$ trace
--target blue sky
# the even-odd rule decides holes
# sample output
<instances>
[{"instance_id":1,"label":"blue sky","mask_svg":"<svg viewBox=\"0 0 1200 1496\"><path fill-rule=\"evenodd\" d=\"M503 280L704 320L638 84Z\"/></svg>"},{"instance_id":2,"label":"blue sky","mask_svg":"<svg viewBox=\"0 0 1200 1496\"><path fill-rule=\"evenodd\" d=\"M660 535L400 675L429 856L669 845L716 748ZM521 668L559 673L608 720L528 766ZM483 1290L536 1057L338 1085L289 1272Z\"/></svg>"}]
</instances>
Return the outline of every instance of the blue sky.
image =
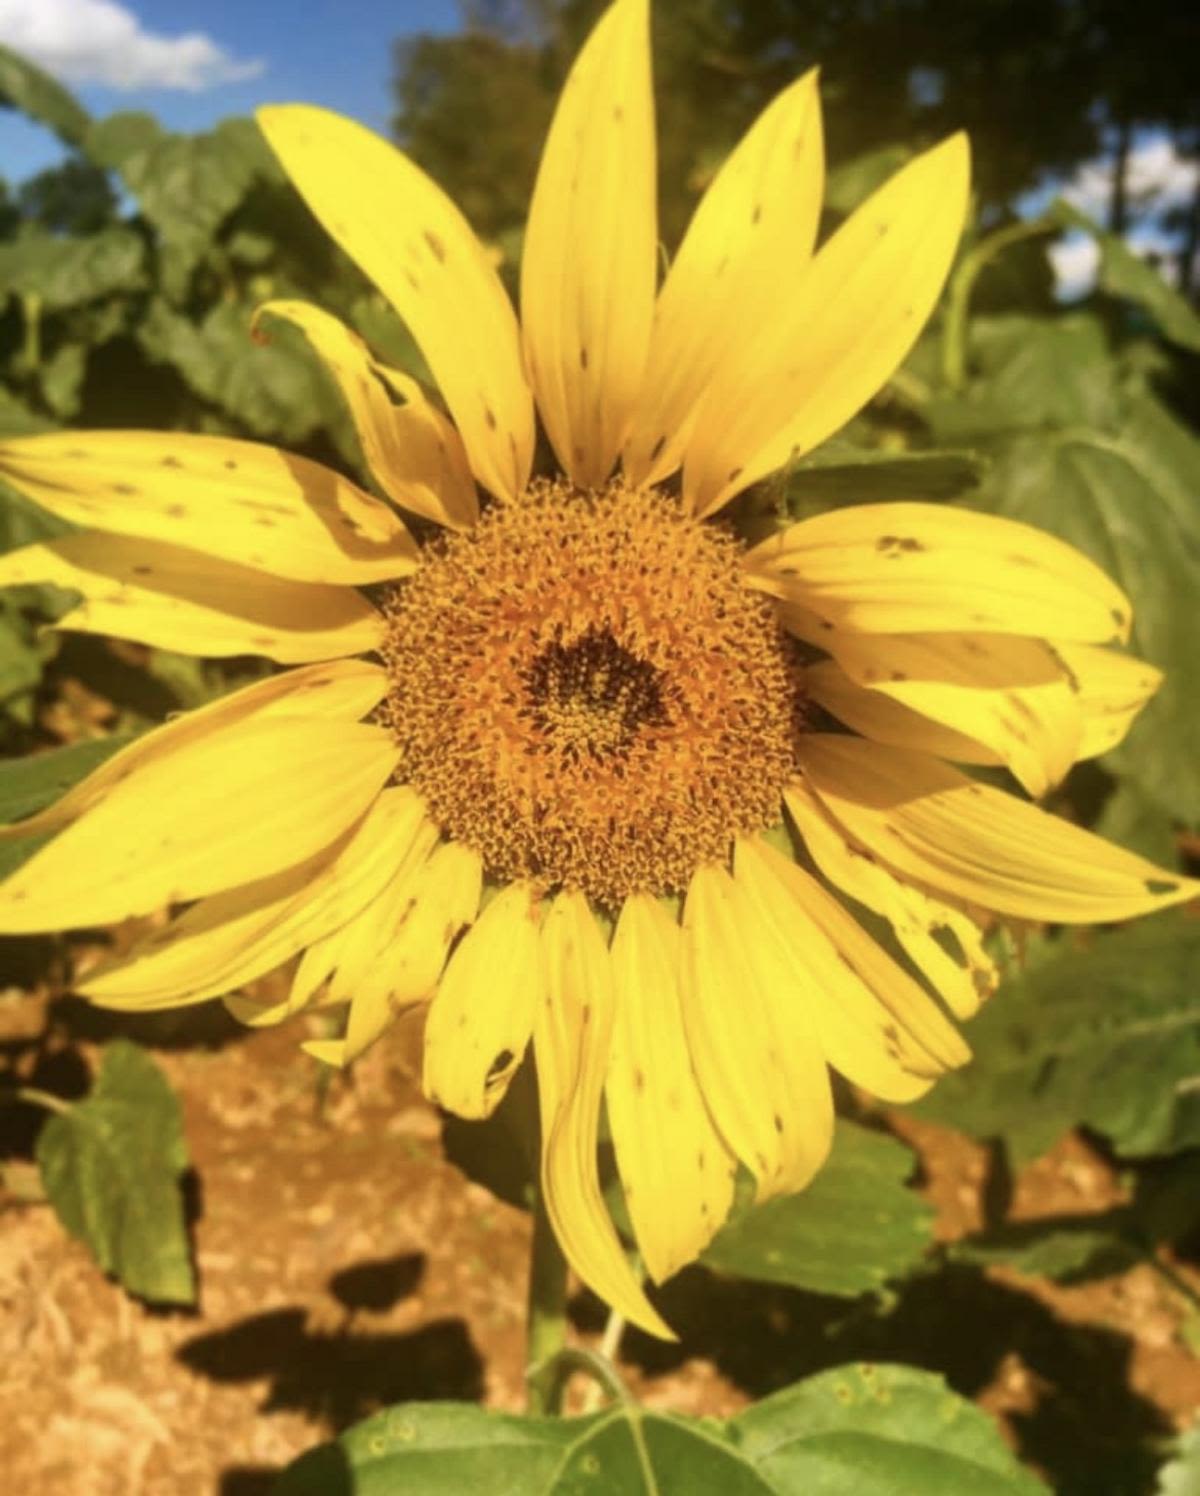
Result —
<instances>
[{"instance_id":1,"label":"blue sky","mask_svg":"<svg viewBox=\"0 0 1200 1496\"><path fill-rule=\"evenodd\" d=\"M306 100L356 116L379 130L386 129L391 106L392 41L405 34L455 30L460 19L456 0L0 0L0 41L34 56L46 70L58 76L96 116L127 109L150 111L167 126L184 131L200 129L229 114L245 114L264 101ZM0 176L16 182L61 158L62 151L53 136L7 110L0 112ZM124 88L107 80L126 73Z\"/></svg>"}]
</instances>

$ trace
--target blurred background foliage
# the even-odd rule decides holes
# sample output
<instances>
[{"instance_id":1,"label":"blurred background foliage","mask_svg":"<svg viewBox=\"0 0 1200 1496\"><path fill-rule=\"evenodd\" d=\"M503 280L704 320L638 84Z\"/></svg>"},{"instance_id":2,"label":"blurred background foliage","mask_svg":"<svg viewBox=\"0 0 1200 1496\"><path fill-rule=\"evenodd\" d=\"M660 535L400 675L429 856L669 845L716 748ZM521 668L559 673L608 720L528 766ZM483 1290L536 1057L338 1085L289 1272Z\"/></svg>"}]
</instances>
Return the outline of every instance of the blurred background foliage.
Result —
<instances>
[{"instance_id":1,"label":"blurred background foliage","mask_svg":"<svg viewBox=\"0 0 1200 1496\"><path fill-rule=\"evenodd\" d=\"M669 258L706 183L756 110L802 69L821 63L830 172L825 233L910 153L965 125L975 160L975 211L941 312L897 377L861 417L795 471L747 496L737 515L748 527L856 501L907 498L962 503L1018 518L1063 535L1116 576L1135 603L1134 648L1168 677L1125 745L1073 773L1051 807L1171 867L1193 863L1200 846L1200 678L1192 616L1200 590L1200 285L1200 194L1164 222L1177 248L1158 266L1136 259L1121 237L1142 205L1124 170L1138 129L1163 130L1182 160L1200 156L1200 98L1194 77L1200 19L1168 0L765 0L675 0L655 7L662 242ZM10 53L0 52L0 99L54 131L71 150L62 166L0 189L0 438L64 426L154 427L226 433L282 444L367 477L338 397L303 345L273 326L269 342L250 338L251 313L268 297L308 298L347 320L389 361L426 373L404 326L315 226L248 120L229 119L202 135L173 135L142 113L93 118L58 84ZM1200 1233L1200 926L1187 911L1093 937L1028 931L1023 960L969 1035L978 1060L921 1104L926 1115L996 1143L1016 1165L1081 1125L1134 1174L1133 1203L1103 1216L1014 1231L1001 1220L956 1256L1072 1281L1195 1249ZM461 33L396 42L394 135L462 206L515 286L525 210L555 95L601 0L468 0ZM18 588L0 599L0 819L15 818L54 798L113 742L261 672L261 661L205 661L45 630L66 602L53 588ZM879 1157L849 1123L823 1194L778 1204L756 1230L743 1219L712 1250L723 1270L839 1293L927 1272L928 1222L904 1179L909 1155ZM1055 201L1034 220L1017 215L1017 200L1107 151L1115 169L1103 223ZM1097 287L1071 306L1057 301L1046 245L1064 230L1093 235L1101 248ZM63 528L0 490L0 551ZM844 1224L877 1201L886 1176L890 1215L848 1246ZM1103 1490L1149 1491L1145 1451L1132 1452L1129 1479ZM1188 1321L1200 1345L1195 1294Z\"/></svg>"}]
</instances>

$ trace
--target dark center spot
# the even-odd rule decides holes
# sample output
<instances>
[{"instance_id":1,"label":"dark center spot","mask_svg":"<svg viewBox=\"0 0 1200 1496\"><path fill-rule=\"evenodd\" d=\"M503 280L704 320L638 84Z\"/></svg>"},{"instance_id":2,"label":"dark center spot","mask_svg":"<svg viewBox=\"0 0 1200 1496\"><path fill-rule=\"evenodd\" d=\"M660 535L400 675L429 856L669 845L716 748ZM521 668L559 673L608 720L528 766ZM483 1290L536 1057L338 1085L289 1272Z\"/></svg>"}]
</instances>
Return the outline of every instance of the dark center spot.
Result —
<instances>
[{"instance_id":1,"label":"dark center spot","mask_svg":"<svg viewBox=\"0 0 1200 1496\"><path fill-rule=\"evenodd\" d=\"M567 644L557 640L542 650L522 673L526 699L525 714L532 725L566 755L602 758L626 751L643 726L664 726L668 720L662 697L662 681L660 671L619 644L605 628L594 628Z\"/></svg>"}]
</instances>

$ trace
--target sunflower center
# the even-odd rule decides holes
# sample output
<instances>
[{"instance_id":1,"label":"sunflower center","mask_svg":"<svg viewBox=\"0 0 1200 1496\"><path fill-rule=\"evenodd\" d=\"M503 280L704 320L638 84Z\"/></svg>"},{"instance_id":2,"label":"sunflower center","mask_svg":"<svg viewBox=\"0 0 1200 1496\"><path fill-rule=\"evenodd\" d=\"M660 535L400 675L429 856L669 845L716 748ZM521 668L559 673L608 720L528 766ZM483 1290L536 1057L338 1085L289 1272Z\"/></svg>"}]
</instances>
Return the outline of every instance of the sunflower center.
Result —
<instances>
[{"instance_id":1,"label":"sunflower center","mask_svg":"<svg viewBox=\"0 0 1200 1496\"><path fill-rule=\"evenodd\" d=\"M421 570L392 589L384 605L388 626L383 652L390 679L384 714L401 750L399 775L425 795L431 813L448 834L476 849L497 879L528 878L546 887L576 887L611 909L636 890L660 894L683 889L699 863L727 857L733 837L778 821L781 789L794 769L799 696L793 651L767 600L743 584L736 540L689 517L665 495L613 486L585 494L562 484L534 483L519 501L490 507L473 531L441 538L427 549Z\"/></svg>"}]
</instances>

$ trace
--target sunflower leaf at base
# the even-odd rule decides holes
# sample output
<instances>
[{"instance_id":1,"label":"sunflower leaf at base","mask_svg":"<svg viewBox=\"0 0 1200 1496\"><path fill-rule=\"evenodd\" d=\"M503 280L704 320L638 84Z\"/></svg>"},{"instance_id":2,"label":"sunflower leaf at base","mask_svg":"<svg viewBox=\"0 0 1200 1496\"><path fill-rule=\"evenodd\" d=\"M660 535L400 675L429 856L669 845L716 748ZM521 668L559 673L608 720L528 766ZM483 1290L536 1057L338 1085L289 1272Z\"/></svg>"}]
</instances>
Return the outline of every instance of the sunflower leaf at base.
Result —
<instances>
[{"instance_id":1,"label":"sunflower leaf at base","mask_svg":"<svg viewBox=\"0 0 1200 1496\"><path fill-rule=\"evenodd\" d=\"M918 1114L982 1138L1001 1138L1018 1164L1039 1156L1072 1126L1087 1125L1105 1134L1123 1156L1176 1153L1200 1143L1200 923L1173 912L1098 937L1088 950L1060 943L1058 952L1003 986L965 1033L975 1058L959 1072L943 1078L915 1107Z\"/></svg>"},{"instance_id":2,"label":"sunflower leaf at base","mask_svg":"<svg viewBox=\"0 0 1200 1496\"><path fill-rule=\"evenodd\" d=\"M913 1173L913 1153L895 1138L846 1121L838 1121L830 1160L803 1193L779 1198L734 1215L700 1259L710 1267L747 1279L779 1283L813 1292L850 1297L880 1290L888 1281L906 1276L918 1266L931 1240L933 1210L903 1182Z\"/></svg>"},{"instance_id":3,"label":"sunflower leaf at base","mask_svg":"<svg viewBox=\"0 0 1200 1496\"><path fill-rule=\"evenodd\" d=\"M384 1496L400 1490L415 1496L446 1496L468 1490L479 1496L504 1496L517 1491L549 1496L575 1496L584 1490L634 1496L901 1496L1043 1496L1047 1489L1008 1451L989 1416L949 1390L940 1376L900 1366L852 1364L818 1374L774 1394L730 1420L696 1420L620 1405L581 1419L522 1418L455 1403L410 1403L378 1414L303 1457L283 1473L271 1496Z\"/></svg>"},{"instance_id":4,"label":"sunflower leaf at base","mask_svg":"<svg viewBox=\"0 0 1200 1496\"><path fill-rule=\"evenodd\" d=\"M180 1178L188 1164L179 1102L162 1073L145 1052L129 1041L119 1040L106 1047L95 1087L86 1099L51 1117L38 1136L36 1154L47 1196L66 1230L86 1244L103 1270L114 1275L129 1292L152 1303L191 1305L196 1301L196 1284L189 1248Z\"/></svg>"}]
</instances>

